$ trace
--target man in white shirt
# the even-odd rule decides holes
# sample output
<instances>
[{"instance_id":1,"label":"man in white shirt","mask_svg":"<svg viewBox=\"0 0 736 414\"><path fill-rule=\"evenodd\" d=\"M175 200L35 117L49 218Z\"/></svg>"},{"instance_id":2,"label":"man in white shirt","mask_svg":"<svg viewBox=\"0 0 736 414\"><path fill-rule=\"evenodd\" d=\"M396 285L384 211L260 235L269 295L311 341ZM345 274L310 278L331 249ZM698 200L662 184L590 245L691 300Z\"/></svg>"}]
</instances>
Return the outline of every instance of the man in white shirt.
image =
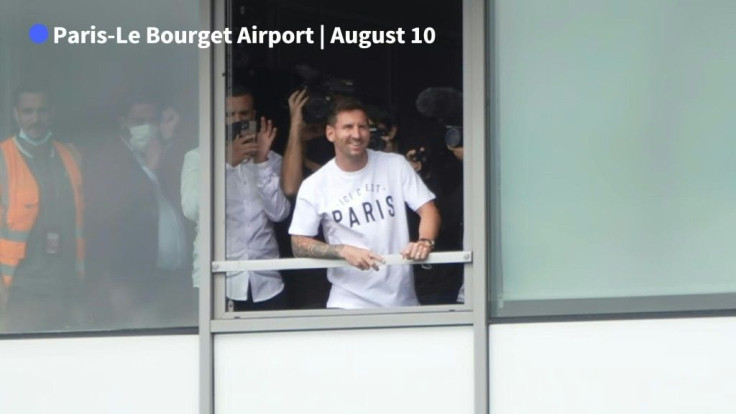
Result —
<instances>
[{"instance_id":1,"label":"man in white shirt","mask_svg":"<svg viewBox=\"0 0 736 414\"><path fill-rule=\"evenodd\" d=\"M365 111L359 102L346 99L338 102L326 125L326 137L334 144L336 156L302 183L298 193L294 215L289 232L292 236L292 248L295 256L346 260L352 267L328 269L328 278L332 285L327 307L352 309L361 308L411 306L418 305L414 285L413 274L411 265L380 266L385 262L381 255L401 253L404 258L414 260L425 260L433 248L441 218L433 202L434 197L402 155L367 150L370 139L369 125ZM406 214L405 203L420 216L419 239L410 243ZM314 239L321 224L327 244Z\"/></svg>"},{"instance_id":2,"label":"man in white shirt","mask_svg":"<svg viewBox=\"0 0 736 414\"><path fill-rule=\"evenodd\" d=\"M226 260L250 260L279 258L279 253L273 223L285 220L290 213L290 203L281 190L279 174L281 168L282 158L270 149L277 132L271 121L261 116L260 131L256 134L249 128L245 128L228 142L226 172ZM237 311L282 309L288 307L283 281L278 271L239 272L228 272L226 286L229 310ZM182 207L186 216L196 222L198 215L198 182L199 154L196 148L186 155L182 173ZM253 94L246 90L236 90L226 101L226 121L229 133L235 124L243 121L256 122ZM194 284L198 286L200 268L197 257L195 257Z\"/></svg>"}]
</instances>

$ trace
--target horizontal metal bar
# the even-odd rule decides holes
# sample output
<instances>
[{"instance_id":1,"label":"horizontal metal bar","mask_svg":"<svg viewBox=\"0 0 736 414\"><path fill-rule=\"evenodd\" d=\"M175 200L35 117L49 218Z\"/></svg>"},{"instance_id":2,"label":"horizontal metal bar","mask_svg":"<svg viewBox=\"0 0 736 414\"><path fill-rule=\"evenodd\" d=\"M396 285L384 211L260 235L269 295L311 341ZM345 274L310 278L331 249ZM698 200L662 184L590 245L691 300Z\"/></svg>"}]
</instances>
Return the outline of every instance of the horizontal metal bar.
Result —
<instances>
[{"instance_id":1,"label":"horizontal metal bar","mask_svg":"<svg viewBox=\"0 0 736 414\"><path fill-rule=\"evenodd\" d=\"M442 326L472 325L472 312L430 312L406 314L372 314L364 315L316 316L297 318L241 319L225 320L213 320L210 324L210 328L213 333L234 333L313 330L358 329L367 329L401 327Z\"/></svg>"},{"instance_id":2,"label":"horizontal metal bar","mask_svg":"<svg viewBox=\"0 0 736 414\"><path fill-rule=\"evenodd\" d=\"M212 272L251 271L282 270L315 269L325 268L346 267L351 266L344 260L301 258L287 258L283 259L254 260L242 261L212 261ZM468 251L456 251L452 252L439 252L431 253L427 259L423 261L404 260L400 254L386 255L382 256L385 260L387 265L400 265L407 264L411 265L426 264L472 263L472 252Z\"/></svg>"},{"instance_id":3,"label":"horizontal metal bar","mask_svg":"<svg viewBox=\"0 0 736 414\"><path fill-rule=\"evenodd\" d=\"M457 312L469 312L472 310L468 305L461 303L449 305L433 305L384 308L348 309L319 308L317 309L296 309L272 311L255 311L225 312L223 317L216 320L235 319L270 319L277 318L282 319L291 318L302 319L306 317L313 317L317 316L322 317L332 318L390 314L394 315L432 313Z\"/></svg>"}]
</instances>

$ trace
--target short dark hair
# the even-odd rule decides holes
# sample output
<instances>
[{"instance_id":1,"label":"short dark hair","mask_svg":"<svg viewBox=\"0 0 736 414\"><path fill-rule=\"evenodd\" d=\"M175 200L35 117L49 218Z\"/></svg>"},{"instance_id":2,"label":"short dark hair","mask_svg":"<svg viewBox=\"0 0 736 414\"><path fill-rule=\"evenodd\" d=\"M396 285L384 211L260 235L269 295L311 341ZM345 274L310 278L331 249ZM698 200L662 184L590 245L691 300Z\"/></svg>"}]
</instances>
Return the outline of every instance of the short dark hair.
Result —
<instances>
[{"instance_id":1,"label":"short dark hair","mask_svg":"<svg viewBox=\"0 0 736 414\"><path fill-rule=\"evenodd\" d=\"M36 78L26 78L19 83L13 93L13 103L16 108L19 104L21 95L26 94L41 94L45 95L50 104L52 97L48 84L45 80Z\"/></svg>"},{"instance_id":2,"label":"short dark hair","mask_svg":"<svg viewBox=\"0 0 736 414\"><path fill-rule=\"evenodd\" d=\"M384 124L386 128L390 129L396 125L397 125L397 121L396 112L394 108L388 106L378 105L366 105L367 114L370 120L374 122L376 125L380 124Z\"/></svg>"},{"instance_id":3,"label":"short dark hair","mask_svg":"<svg viewBox=\"0 0 736 414\"><path fill-rule=\"evenodd\" d=\"M336 100L333 105L330 113L327 118L327 124L334 127L337 121L337 117L339 113L349 111L359 110L363 112L367 116L367 112L364 105L359 101L353 98L342 98Z\"/></svg>"},{"instance_id":4,"label":"short dark hair","mask_svg":"<svg viewBox=\"0 0 736 414\"><path fill-rule=\"evenodd\" d=\"M156 111L160 112L163 105L162 100L150 91L146 91L141 88L129 92L122 102L119 108L119 116L124 118L128 116L133 106L140 104L150 104L155 105Z\"/></svg>"},{"instance_id":5,"label":"short dark hair","mask_svg":"<svg viewBox=\"0 0 736 414\"><path fill-rule=\"evenodd\" d=\"M249 95L255 99L254 93L253 92L251 88L246 85L238 84L232 86L228 95L230 97L236 97L240 96Z\"/></svg>"}]
</instances>

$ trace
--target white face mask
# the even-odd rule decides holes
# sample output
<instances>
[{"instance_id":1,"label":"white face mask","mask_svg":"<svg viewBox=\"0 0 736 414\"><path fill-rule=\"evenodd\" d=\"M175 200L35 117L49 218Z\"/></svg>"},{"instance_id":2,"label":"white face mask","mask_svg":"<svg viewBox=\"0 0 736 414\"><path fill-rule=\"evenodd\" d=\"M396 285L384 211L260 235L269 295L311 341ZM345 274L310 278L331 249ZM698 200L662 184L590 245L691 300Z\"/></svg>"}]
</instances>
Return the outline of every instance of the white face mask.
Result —
<instances>
[{"instance_id":1,"label":"white face mask","mask_svg":"<svg viewBox=\"0 0 736 414\"><path fill-rule=\"evenodd\" d=\"M42 145L49 141L52 135L50 131L42 138L38 140L34 140L32 139L21 129L19 134L19 138L31 145L37 147Z\"/></svg>"},{"instance_id":2,"label":"white face mask","mask_svg":"<svg viewBox=\"0 0 736 414\"><path fill-rule=\"evenodd\" d=\"M135 150L141 152L144 150L151 140L159 138L158 126L148 124L141 125L129 128L130 134L129 145Z\"/></svg>"}]
</instances>

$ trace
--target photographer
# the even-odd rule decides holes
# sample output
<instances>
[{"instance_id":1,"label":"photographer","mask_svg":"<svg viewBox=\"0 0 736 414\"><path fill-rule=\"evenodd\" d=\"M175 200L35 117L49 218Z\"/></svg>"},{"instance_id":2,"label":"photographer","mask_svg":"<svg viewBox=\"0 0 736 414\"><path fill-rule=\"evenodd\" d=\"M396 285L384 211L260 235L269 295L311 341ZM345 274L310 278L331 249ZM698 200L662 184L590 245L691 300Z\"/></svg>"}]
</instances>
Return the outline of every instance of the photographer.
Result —
<instances>
[{"instance_id":1,"label":"photographer","mask_svg":"<svg viewBox=\"0 0 736 414\"><path fill-rule=\"evenodd\" d=\"M414 147L406 152L406 158L431 190L437 195L436 203L442 217L442 222L437 240L437 251L457 251L463 249L463 187L462 164L463 149L462 144L462 96L459 91L449 88L427 88L417 98L417 109L423 115L433 119L439 136L433 139L415 143ZM422 266L416 270L416 287L419 300L423 305L442 304L450 304L463 299L458 297L458 292L461 288L463 272L463 266L458 264ZM438 139L444 129L444 139Z\"/></svg>"},{"instance_id":2,"label":"photographer","mask_svg":"<svg viewBox=\"0 0 736 414\"><path fill-rule=\"evenodd\" d=\"M226 176L226 260L270 259L279 257L279 251L272 223L286 220L290 211L290 203L281 190L280 185L281 157L270 149L277 132L271 121L264 117L260 118L260 129L256 132L256 119L253 94L247 89L235 89L226 101L226 122L228 126ZM287 307L287 299L282 278L278 271L239 271L228 272L226 290L229 309L234 311L283 309ZM198 216L197 200L198 194L196 184L198 180L199 155L196 149L187 154L182 173L182 208L189 219L196 221ZM195 256L194 284L198 286L199 276Z\"/></svg>"},{"instance_id":3,"label":"photographer","mask_svg":"<svg viewBox=\"0 0 736 414\"><path fill-rule=\"evenodd\" d=\"M284 155L284 160L282 172L282 188L285 194L290 197L295 197L304 178L315 172L323 165L335 156L334 149L325 136L326 120L333 106L342 99L352 96L355 90L352 80L334 78L320 74L319 72L305 65L297 65L295 71L303 80L302 86L292 93L288 100L290 115L290 128L288 141Z\"/></svg>"},{"instance_id":4,"label":"photographer","mask_svg":"<svg viewBox=\"0 0 736 414\"><path fill-rule=\"evenodd\" d=\"M324 133L324 124L313 124L309 125L304 122L303 109L309 98L306 88L295 91L289 98L290 124L288 141L284 156L281 174L282 178L281 182L283 193L290 197L295 197L304 177L319 169L320 164L307 158L306 153L308 143L316 138L322 137Z\"/></svg>"},{"instance_id":5,"label":"photographer","mask_svg":"<svg viewBox=\"0 0 736 414\"><path fill-rule=\"evenodd\" d=\"M394 111L390 110L383 106L366 105L366 109L368 113L371 136L369 146L369 148L378 151L393 153L398 152L398 145L397 140L398 127Z\"/></svg>"}]
</instances>

